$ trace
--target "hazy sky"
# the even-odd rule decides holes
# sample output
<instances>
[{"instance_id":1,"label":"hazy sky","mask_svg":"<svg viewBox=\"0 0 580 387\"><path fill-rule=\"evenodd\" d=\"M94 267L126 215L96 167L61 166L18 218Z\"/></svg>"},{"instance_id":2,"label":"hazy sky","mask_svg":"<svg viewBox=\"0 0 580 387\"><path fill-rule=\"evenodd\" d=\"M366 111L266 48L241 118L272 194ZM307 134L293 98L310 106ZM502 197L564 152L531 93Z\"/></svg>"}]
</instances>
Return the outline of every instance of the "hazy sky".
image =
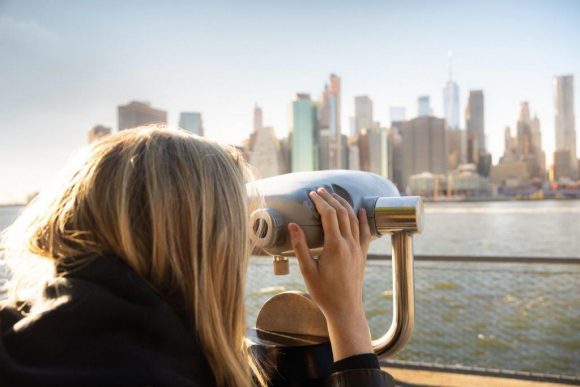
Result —
<instances>
[{"instance_id":1,"label":"hazy sky","mask_svg":"<svg viewBox=\"0 0 580 387\"><path fill-rule=\"evenodd\" d=\"M422 94L430 95L435 115L442 115L442 87L447 78L447 51L454 51L454 77L460 86L462 118L469 89L484 89L485 101L485 130L495 162L503 150L503 127L515 125L519 102L526 99L542 123L544 149L551 154L554 144L552 77L558 74L575 74L577 116L580 111L578 89L580 74L580 1L468 1L204 1L0 1L0 202L18 200L43 186L65 162L71 152L86 144L87 129L99 123L116 128L116 106L134 100L145 100L169 112L170 126L176 125L179 111L201 111L208 137L229 143L240 143L252 128L252 110L255 103L263 107L265 124L273 125L281 138L288 132L289 104L296 92L308 92L318 99L330 72L338 74L343 80L342 130L348 132L348 117L353 115L355 95L368 94L374 102L375 118L387 126L389 106L406 106L408 118L416 114L416 97Z\"/></svg>"}]
</instances>

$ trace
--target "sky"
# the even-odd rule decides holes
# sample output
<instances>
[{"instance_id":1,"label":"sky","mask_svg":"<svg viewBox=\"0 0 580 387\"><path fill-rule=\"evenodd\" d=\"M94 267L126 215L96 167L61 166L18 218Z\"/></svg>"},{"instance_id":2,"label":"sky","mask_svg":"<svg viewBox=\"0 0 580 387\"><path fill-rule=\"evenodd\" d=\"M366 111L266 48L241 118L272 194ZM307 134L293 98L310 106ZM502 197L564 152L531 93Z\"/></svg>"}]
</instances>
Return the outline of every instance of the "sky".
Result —
<instances>
[{"instance_id":1,"label":"sky","mask_svg":"<svg viewBox=\"0 0 580 387\"><path fill-rule=\"evenodd\" d=\"M146 1L56 1L0 0L0 203L19 201L48 184L72 153L87 144L87 130L97 123L117 128L117 106L133 100L146 101L169 112L169 126L176 126L180 111L201 111L207 137L239 145L252 129L253 108L256 103L263 108L264 124L274 126L279 138L288 134L290 104L296 92L306 92L318 99L331 72L342 77L342 132L347 133L356 95L367 95L373 100L375 119L388 127L390 106L406 106L408 119L416 116L416 97L429 94L435 116L442 116L442 88L447 79L448 51L454 54L453 77L460 87L461 123L469 89L482 89L485 97L485 132L495 163L503 152L503 130L507 124L514 130L520 101L528 101L532 112L537 114L542 125L543 145L549 159L555 145L552 85L553 75L574 74L576 92L580 75L580 1L369 1ZM580 112L580 99L576 94L575 113Z\"/></svg>"}]
</instances>

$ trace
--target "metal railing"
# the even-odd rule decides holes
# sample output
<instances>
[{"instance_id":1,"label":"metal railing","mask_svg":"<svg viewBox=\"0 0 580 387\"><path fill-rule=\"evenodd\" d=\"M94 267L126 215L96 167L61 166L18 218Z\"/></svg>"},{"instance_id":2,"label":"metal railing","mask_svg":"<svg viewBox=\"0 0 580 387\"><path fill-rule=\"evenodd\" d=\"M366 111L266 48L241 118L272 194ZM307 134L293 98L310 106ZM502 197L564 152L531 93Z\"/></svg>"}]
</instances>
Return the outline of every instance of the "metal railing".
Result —
<instances>
[{"instance_id":1,"label":"metal railing","mask_svg":"<svg viewBox=\"0 0 580 387\"><path fill-rule=\"evenodd\" d=\"M497 369L578 377L580 368L580 258L508 257L445 257L415 256L415 329L410 342L395 360L490 369ZM365 302L371 331L375 337L389 327L392 310L391 267L390 257L371 255L366 269ZM255 258L250 264L247 294L248 322L252 324L261 305L272 295L285 290L305 290L296 262L291 261L290 275L281 277L271 275L272 266L269 259Z\"/></svg>"}]
</instances>

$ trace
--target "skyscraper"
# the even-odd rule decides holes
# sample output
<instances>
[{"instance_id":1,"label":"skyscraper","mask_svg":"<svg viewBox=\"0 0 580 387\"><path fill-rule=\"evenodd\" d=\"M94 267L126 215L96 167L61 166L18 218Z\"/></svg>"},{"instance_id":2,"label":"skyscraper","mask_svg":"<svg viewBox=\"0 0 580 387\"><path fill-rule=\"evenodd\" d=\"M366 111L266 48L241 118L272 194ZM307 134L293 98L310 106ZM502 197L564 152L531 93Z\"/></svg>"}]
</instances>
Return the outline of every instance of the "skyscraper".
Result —
<instances>
[{"instance_id":1,"label":"skyscraper","mask_svg":"<svg viewBox=\"0 0 580 387\"><path fill-rule=\"evenodd\" d=\"M200 136L204 136L203 124L202 120L201 113L197 112L181 112L179 122L179 127L189 132Z\"/></svg>"},{"instance_id":2,"label":"skyscraper","mask_svg":"<svg viewBox=\"0 0 580 387\"><path fill-rule=\"evenodd\" d=\"M323 170L331 169L330 164L330 145L331 147L330 131L328 128L318 129L318 169Z\"/></svg>"},{"instance_id":3,"label":"skyscraper","mask_svg":"<svg viewBox=\"0 0 580 387\"><path fill-rule=\"evenodd\" d=\"M443 92L443 98L444 118L446 119L448 128L453 129L458 129L460 126L460 114L459 87L452 77L452 57L450 52L449 54L449 78L444 87Z\"/></svg>"},{"instance_id":4,"label":"skyscraper","mask_svg":"<svg viewBox=\"0 0 580 387\"><path fill-rule=\"evenodd\" d=\"M253 128L254 132L258 132L262 129L263 125L263 118L262 109L256 104L254 108L253 123Z\"/></svg>"},{"instance_id":5,"label":"skyscraper","mask_svg":"<svg viewBox=\"0 0 580 387\"><path fill-rule=\"evenodd\" d=\"M526 173L519 173L513 176L520 179L522 183L532 178L543 178L545 170L545 155L541 147L541 142L540 123L538 118L531 119L528 101L520 102L516 130L516 136L512 137L510 127L504 128L504 153L495 169L493 180L497 182L505 183L506 174L516 171L523 171Z\"/></svg>"},{"instance_id":6,"label":"skyscraper","mask_svg":"<svg viewBox=\"0 0 580 387\"><path fill-rule=\"evenodd\" d=\"M340 122L341 110L341 82L339 77L331 73L329 83L325 84L318 118L320 130L328 129L329 142L328 146L329 168L342 168L342 146Z\"/></svg>"},{"instance_id":7,"label":"skyscraper","mask_svg":"<svg viewBox=\"0 0 580 387\"><path fill-rule=\"evenodd\" d=\"M403 161L402 174L403 185L406 186L411 175L425 172L429 172L437 174L443 174L447 172L447 155L446 124L444 119L433 117L418 117L409 121L402 123L401 128Z\"/></svg>"},{"instance_id":8,"label":"skyscraper","mask_svg":"<svg viewBox=\"0 0 580 387\"><path fill-rule=\"evenodd\" d=\"M373 128L368 131L368 137L369 146L368 144L369 156L369 171L380 175L387 178L389 169L388 162L388 155L387 132L385 128Z\"/></svg>"},{"instance_id":9,"label":"skyscraper","mask_svg":"<svg viewBox=\"0 0 580 387\"><path fill-rule=\"evenodd\" d=\"M458 128L454 129L448 127L447 134L448 165L450 170L456 170L460 165L465 163L466 143L465 135L465 131Z\"/></svg>"},{"instance_id":10,"label":"skyscraper","mask_svg":"<svg viewBox=\"0 0 580 387\"><path fill-rule=\"evenodd\" d=\"M553 82L554 111L555 119L556 151L569 151L570 157L570 178L575 178L577 174L577 161L576 138L574 108L574 82L573 75L555 76ZM566 158L560 155L559 157L562 161Z\"/></svg>"},{"instance_id":11,"label":"skyscraper","mask_svg":"<svg viewBox=\"0 0 580 387\"><path fill-rule=\"evenodd\" d=\"M318 169L318 149L316 129L316 108L308 94L297 94L296 99L293 103L293 124L291 136L291 154L292 172L305 171L312 171Z\"/></svg>"},{"instance_id":12,"label":"skyscraper","mask_svg":"<svg viewBox=\"0 0 580 387\"><path fill-rule=\"evenodd\" d=\"M431 116L430 100L429 96L419 96L418 99L418 117Z\"/></svg>"},{"instance_id":13,"label":"skyscraper","mask_svg":"<svg viewBox=\"0 0 580 387\"><path fill-rule=\"evenodd\" d=\"M511 134L511 128L507 125L504 130L504 153L499 162L506 161L515 161L517 158L517 150L516 152L517 147L516 142L514 138Z\"/></svg>"},{"instance_id":14,"label":"skyscraper","mask_svg":"<svg viewBox=\"0 0 580 387\"><path fill-rule=\"evenodd\" d=\"M355 120L356 132L359 133L363 129L369 129L374 126L373 117L373 104L371 99L367 96L355 96Z\"/></svg>"},{"instance_id":15,"label":"skyscraper","mask_svg":"<svg viewBox=\"0 0 580 387\"><path fill-rule=\"evenodd\" d=\"M521 102L520 107L519 115L517 123L517 154L521 157L525 157L533 153L532 144L532 135L529 108L528 102Z\"/></svg>"},{"instance_id":16,"label":"skyscraper","mask_svg":"<svg viewBox=\"0 0 580 387\"><path fill-rule=\"evenodd\" d=\"M477 163L478 155L486 151L484 124L484 96L482 90L471 90L469 96L465 114L467 137L467 161L470 163Z\"/></svg>"},{"instance_id":17,"label":"skyscraper","mask_svg":"<svg viewBox=\"0 0 580 387\"><path fill-rule=\"evenodd\" d=\"M556 181L569 179L572 174L571 165L571 155L570 151L566 150L555 150L554 155L553 176Z\"/></svg>"},{"instance_id":18,"label":"skyscraper","mask_svg":"<svg viewBox=\"0 0 580 387\"><path fill-rule=\"evenodd\" d=\"M122 130L150 124L167 124L167 112L160 110L151 107L149 103L134 101L128 103L130 104L118 106L118 130Z\"/></svg>"},{"instance_id":19,"label":"skyscraper","mask_svg":"<svg viewBox=\"0 0 580 387\"><path fill-rule=\"evenodd\" d=\"M387 137L388 152L387 150L388 162L388 176L401 192L405 191L402 179L403 156L402 151L402 138L398 127L390 127Z\"/></svg>"}]
</instances>

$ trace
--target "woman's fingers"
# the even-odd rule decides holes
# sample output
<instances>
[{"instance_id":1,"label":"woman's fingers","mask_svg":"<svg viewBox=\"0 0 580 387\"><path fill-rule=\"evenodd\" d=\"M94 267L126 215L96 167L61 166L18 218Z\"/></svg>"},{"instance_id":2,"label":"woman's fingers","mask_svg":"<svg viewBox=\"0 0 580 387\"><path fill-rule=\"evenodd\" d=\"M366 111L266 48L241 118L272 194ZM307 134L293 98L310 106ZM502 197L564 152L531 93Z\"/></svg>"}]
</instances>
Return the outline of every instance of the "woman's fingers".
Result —
<instances>
[{"instance_id":1,"label":"woman's fingers","mask_svg":"<svg viewBox=\"0 0 580 387\"><path fill-rule=\"evenodd\" d=\"M338 222L338 223L342 237L346 237L352 235L348 210L324 188L318 188L317 192L328 204L334 208Z\"/></svg>"},{"instance_id":2,"label":"woman's fingers","mask_svg":"<svg viewBox=\"0 0 580 387\"><path fill-rule=\"evenodd\" d=\"M368 251L371 238L371 234L366 212L362 207L358 212L358 217L360 228L360 243L363 254L366 260L366 258Z\"/></svg>"},{"instance_id":3,"label":"woman's fingers","mask_svg":"<svg viewBox=\"0 0 580 387\"><path fill-rule=\"evenodd\" d=\"M319 214L320 214L326 241L326 237L340 237L341 235L340 228L338 223L337 214L335 208L328 203L324 198L315 191L310 191L309 196L313 202Z\"/></svg>"},{"instance_id":4,"label":"woman's fingers","mask_svg":"<svg viewBox=\"0 0 580 387\"><path fill-rule=\"evenodd\" d=\"M294 223L290 223L288 227L290 234L291 239L291 243L299 263L300 269L304 278L308 281L312 276L316 270L316 265L310 254L305 235L302 229L298 225Z\"/></svg>"},{"instance_id":5,"label":"woman's fingers","mask_svg":"<svg viewBox=\"0 0 580 387\"><path fill-rule=\"evenodd\" d=\"M359 222L349 202L334 192L332 195L347 211L348 216L349 220L351 233L357 243L358 243L360 239L359 232Z\"/></svg>"}]
</instances>

